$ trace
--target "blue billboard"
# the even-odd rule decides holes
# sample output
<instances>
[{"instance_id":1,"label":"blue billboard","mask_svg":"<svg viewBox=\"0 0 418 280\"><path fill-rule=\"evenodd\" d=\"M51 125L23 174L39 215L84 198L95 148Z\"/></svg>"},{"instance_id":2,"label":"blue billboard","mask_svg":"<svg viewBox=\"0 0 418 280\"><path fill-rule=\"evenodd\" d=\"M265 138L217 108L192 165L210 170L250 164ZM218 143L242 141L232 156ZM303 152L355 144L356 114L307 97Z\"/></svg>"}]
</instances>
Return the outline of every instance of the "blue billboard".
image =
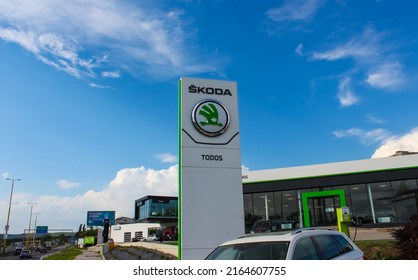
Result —
<instances>
[{"instance_id":1,"label":"blue billboard","mask_svg":"<svg viewBox=\"0 0 418 280\"><path fill-rule=\"evenodd\" d=\"M36 229L36 234L47 234L48 232L48 226L37 226Z\"/></svg>"},{"instance_id":2,"label":"blue billboard","mask_svg":"<svg viewBox=\"0 0 418 280\"><path fill-rule=\"evenodd\" d=\"M104 224L104 220L107 219L109 220L109 224L112 225L116 224L115 223L115 211L88 211L87 214L87 226L103 226Z\"/></svg>"}]
</instances>

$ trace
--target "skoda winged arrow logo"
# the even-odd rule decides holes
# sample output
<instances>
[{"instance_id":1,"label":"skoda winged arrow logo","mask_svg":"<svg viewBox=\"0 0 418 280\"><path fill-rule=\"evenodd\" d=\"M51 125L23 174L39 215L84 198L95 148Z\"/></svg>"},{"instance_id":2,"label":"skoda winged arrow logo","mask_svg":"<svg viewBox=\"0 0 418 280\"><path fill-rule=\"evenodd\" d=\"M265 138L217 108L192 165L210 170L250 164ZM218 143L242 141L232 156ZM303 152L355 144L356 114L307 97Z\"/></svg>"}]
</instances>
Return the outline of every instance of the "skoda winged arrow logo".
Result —
<instances>
[{"instance_id":1,"label":"skoda winged arrow logo","mask_svg":"<svg viewBox=\"0 0 418 280\"><path fill-rule=\"evenodd\" d=\"M202 134L210 137L214 137L218 136L222 134L226 131L229 126L230 119L229 114L225 106L219 102L215 100L204 100L196 104L192 112L192 120L193 124L198 131Z\"/></svg>"},{"instance_id":2,"label":"skoda winged arrow logo","mask_svg":"<svg viewBox=\"0 0 418 280\"><path fill-rule=\"evenodd\" d=\"M200 125L202 126L209 125L213 125L221 127L224 125L218 122L219 114L217 109L215 105L211 103L207 104L209 105L203 105L201 108L203 109L199 110L199 113L197 114L201 115L206 118L206 121L200 121Z\"/></svg>"}]
</instances>

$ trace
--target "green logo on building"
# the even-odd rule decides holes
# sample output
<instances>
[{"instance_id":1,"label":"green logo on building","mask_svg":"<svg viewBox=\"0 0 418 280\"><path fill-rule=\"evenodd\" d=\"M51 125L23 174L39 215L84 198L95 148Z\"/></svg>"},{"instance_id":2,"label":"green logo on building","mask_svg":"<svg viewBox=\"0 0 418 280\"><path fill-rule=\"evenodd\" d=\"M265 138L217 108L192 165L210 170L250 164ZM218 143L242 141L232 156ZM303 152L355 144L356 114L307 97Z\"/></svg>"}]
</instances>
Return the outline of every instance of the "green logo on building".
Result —
<instances>
[{"instance_id":1,"label":"green logo on building","mask_svg":"<svg viewBox=\"0 0 418 280\"><path fill-rule=\"evenodd\" d=\"M218 122L219 115L218 111L216 107L213 103L209 103L208 105L203 105L199 111L199 115L202 115L205 119L206 117L206 121L200 121L200 125L203 126L209 125L213 125L221 127L224 125Z\"/></svg>"},{"instance_id":2,"label":"green logo on building","mask_svg":"<svg viewBox=\"0 0 418 280\"><path fill-rule=\"evenodd\" d=\"M192 120L193 124L198 131L202 134L211 137L215 137L220 135L224 133L227 129L230 121L229 114L225 106L219 102L215 100L204 100L196 104L192 112Z\"/></svg>"}]
</instances>

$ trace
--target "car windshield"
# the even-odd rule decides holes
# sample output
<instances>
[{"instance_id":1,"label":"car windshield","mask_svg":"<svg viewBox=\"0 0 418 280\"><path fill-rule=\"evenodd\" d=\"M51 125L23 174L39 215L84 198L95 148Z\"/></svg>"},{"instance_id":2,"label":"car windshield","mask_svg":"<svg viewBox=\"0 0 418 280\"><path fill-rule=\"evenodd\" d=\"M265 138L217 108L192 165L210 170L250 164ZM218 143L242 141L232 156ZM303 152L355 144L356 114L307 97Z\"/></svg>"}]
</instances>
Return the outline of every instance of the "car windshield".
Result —
<instances>
[{"instance_id":1,"label":"car windshield","mask_svg":"<svg viewBox=\"0 0 418 280\"><path fill-rule=\"evenodd\" d=\"M267 242L247 243L237 244L231 245L221 246L215 249L206 259L209 260L282 260L286 259L286 257L289 245L289 242L285 241L281 242Z\"/></svg>"}]
</instances>

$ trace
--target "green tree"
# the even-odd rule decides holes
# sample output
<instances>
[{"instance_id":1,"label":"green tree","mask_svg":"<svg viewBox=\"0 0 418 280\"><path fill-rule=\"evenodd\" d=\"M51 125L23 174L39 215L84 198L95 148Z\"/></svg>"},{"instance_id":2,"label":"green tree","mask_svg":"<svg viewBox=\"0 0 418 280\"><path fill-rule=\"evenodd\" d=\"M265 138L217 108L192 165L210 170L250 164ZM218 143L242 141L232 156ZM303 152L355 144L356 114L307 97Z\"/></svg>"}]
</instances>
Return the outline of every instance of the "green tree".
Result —
<instances>
[{"instance_id":1,"label":"green tree","mask_svg":"<svg viewBox=\"0 0 418 280\"><path fill-rule=\"evenodd\" d=\"M45 235L40 238L41 244L42 244L46 241L52 241L53 239L52 235L48 234Z\"/></svg>"}]
</instances>

